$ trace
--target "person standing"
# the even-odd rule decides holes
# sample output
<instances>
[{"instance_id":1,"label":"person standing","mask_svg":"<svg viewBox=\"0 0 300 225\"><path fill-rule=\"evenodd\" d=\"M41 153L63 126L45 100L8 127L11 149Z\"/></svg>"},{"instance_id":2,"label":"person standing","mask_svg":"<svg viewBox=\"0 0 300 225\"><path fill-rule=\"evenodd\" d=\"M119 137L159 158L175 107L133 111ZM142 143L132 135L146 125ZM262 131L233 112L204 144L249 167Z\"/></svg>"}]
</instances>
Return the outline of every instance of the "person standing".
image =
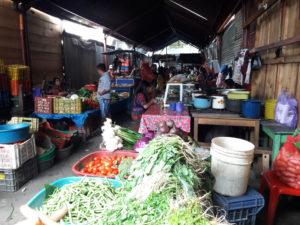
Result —
<instances>
[{"instance_id":1,"label":"person standing","mask_svg":"<svg viewBox=\"0 0 300 225\"><path fill-rule=\"evenodd\" d=\"M109 113L110 108L111 94L111 79L108 71L106 71L106 65L101 63L97 65L97 71L100 77L99 80L97 93L97 97L99 102L102 120L104 120L111 115Z\"/></svg>"}]
</instances>

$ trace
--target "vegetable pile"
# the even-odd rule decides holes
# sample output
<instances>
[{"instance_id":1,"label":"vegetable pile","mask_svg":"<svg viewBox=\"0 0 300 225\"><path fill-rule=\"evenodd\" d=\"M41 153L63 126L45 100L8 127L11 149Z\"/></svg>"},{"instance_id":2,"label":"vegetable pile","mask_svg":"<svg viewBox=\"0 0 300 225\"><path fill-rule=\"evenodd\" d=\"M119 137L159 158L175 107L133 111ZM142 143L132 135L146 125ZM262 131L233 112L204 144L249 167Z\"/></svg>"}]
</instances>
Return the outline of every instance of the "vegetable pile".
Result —
<instances>
[{"instance_id":1,"label":"vegetable pile","mask_svg":"<svg viewBox=\"0 0 300 225\"><path fill-rule=\"evenodd\" d=\"M99 156L95 156L90 162L85 165L83 169L80 170L81 173L89 174L97 176L102 176L113 177L119 173L118 168L122 161L127 158L132 159L131 157L121 156L105 156L101 157Z\"/></svg>"},{"instance_id":2,"label":"vegetable pile","mask_svg":"<svg viewBox=\"0 0 300 225\"><path fill-rule=\"evenodd\" d=\"M47 199L45 203L39 210L46 215L51 215L65 206L68 208L68 213L63 219L64 223L75 224L99 224L96 220L101 213L109 202L114 200L116 196L116 192L109 182L100 183L92 179L84 178L81 181L73 184L66 185L59 189L55 189L52 195Z\"/></svg>"},{"instance_id":3,"label":"vegetable pile","mask_svg":"<svg viewBox=\"0 0 300 225\"><path fill-rule=\"evenodd\" d=\"M101 126L103 142L102 143L105 147L105 149L111 152L123 147L122 140L117 134L118 131L120 127L112 124L112 120L109 118L107 118L102 127Z\"/></svg>"},{"instance_id":4,"label":"vegetable pile","mask_svg":"<svg viewBox=\"0 0 300 225\"><path fill-rule=\"evenodd\" d=\"M111 151L111 152L121 148L124 147L124 148L132 150L133 149L133 145L137 142L137 140L141 138L141 135L138 133L129 129L121 127L117 125L112 124L112 120L108 118L107 118L102 127L102 132L103 144L106 150Z\"/></svg>"},{"instance_id":5,"label":"vegetable pile","mask_svg":"<svg viewBox=\"0 0 300 225\"><path fill-rule=\"evenodd\" d=\"M43 211L49 213L47 209L52 209L53 205L62 205L66 204L71 210L63 220L68 222L72 220L76 225L78 220L83 219L84 224L119 225L145 224L166 225L177 225L186 224L191 225L195 224L199 225L220 224L223 222L215 218L211 212L209 193L211 189L211 179L208 168L209 166L208 162L202 160L194 153L192 144L186 142L178 136L162 135L164 136L158 136L151 141L132 163L129 169L125 164L126 172L129 176L127 180L120 178L122 187L112 190L105 184L101 187L95 189L84 186L84 191L72 188L63 188L55 192L45 203L43 207ZM72 196L79 195L82 200L77 200ZM73 193L64 193L68 190ZM94 196L90 197L96 193L97 199ZM119 168L121 174L121 168L122 162ZM62 195L69 196L59 198ZM85 203L91 201L90 205Z\"/></svg>"}]
</instances>

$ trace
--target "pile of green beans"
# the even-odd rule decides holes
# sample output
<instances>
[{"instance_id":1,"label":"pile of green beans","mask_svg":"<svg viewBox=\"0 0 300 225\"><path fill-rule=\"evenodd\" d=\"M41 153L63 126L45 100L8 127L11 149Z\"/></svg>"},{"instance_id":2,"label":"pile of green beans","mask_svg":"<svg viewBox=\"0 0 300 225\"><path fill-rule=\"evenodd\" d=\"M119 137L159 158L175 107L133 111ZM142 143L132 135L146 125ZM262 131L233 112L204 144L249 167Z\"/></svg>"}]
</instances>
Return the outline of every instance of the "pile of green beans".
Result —
<instances>
[{"instance_id":1,"label":"pile of green beans","mask_svg":"<svg viewBox=\"0 0 300 225\"><path fill-rule=\"evenodd\" d=\"M56 211L67 205L68 213L63 219L64 223L75 224L90 224L89 220L92 221L99 216L99 215L108 203L113 201L115 197L115 191L113 187L107 182L100 183L92 179L87 178L83 178L81 181L73 184L66 185L59 189L56 189L52 195L46 200L40 210L42 212L45 214L50 215Z\"/></svg>"}]
</instances>

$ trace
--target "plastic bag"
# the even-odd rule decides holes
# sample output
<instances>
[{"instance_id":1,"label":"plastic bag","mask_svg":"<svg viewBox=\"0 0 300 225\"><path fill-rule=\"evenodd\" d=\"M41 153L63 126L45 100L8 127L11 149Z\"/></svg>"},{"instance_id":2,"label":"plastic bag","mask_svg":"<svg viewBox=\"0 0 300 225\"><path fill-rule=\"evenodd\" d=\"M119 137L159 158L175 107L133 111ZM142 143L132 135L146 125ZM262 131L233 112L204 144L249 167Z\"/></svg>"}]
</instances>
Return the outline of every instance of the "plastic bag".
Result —
<instances>
[{"instance_id":1,"label":"plastic bag","mask_svg":"<svg viewBox=\"0 0 300 225\"><path fill-rule=\"evenodd\" d=\"M300 140L300 133L299 135L300 130L297 130L294 135L295 136L288 136L288 137L285 143L281 148L273 164L273 169L278 177L280 181L294 188L299 189L300 189L300 150L298 146L299 146Z\"/></svg>"},{"instance_id":2,"label":"plastic bag","mask_svg":"<svg viewBox=\"0 0 300 225\"><path fill-rule=\"evenodd\" d=\"M284 91L282 91L278 98L277 103L275 109L275 121L277 121L277 122L285 125L292 128L296 128L297 124L298 117L297 114L297 100L293 97L288 96L288 94Z\"/></svg>"}]
</instances>

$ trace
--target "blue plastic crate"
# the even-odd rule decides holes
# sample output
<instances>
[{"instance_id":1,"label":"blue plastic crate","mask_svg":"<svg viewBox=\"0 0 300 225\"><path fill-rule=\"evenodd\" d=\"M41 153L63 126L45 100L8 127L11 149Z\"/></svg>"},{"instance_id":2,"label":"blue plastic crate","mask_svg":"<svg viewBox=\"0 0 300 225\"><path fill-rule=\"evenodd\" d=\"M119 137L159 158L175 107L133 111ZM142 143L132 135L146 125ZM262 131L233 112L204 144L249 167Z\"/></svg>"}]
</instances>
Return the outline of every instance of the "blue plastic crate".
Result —
<instances>
[{"instance_id":1,"label":"blue plastic crate","mask_svg":"<svg viewBox=\"0 0 300 225\"><path fill-rule=\"evenodd\" d=\"M113 78L112 83L114 83L118 85L126 84L127 85L134 85L134 79L128 78L115 78L117 79L114 79Z\"/></svg>"},{"instance_id":2,"label":"blue plastic crate","mask_svg":"<svg viewBox=\"0 0 300 225\"><path fill-rule=\"evenodd\" d=\"M259 211L263 208L265 203L264 198L262 195L252 188L248 187L247 191L244 195L237 197L230 197L221 195L217 193L213 193L213 200L214 204L222 208L226 211L226 218L230 223L234 223L238 225L255 225L256 216Z\"/></svg>"}]
</instances>

